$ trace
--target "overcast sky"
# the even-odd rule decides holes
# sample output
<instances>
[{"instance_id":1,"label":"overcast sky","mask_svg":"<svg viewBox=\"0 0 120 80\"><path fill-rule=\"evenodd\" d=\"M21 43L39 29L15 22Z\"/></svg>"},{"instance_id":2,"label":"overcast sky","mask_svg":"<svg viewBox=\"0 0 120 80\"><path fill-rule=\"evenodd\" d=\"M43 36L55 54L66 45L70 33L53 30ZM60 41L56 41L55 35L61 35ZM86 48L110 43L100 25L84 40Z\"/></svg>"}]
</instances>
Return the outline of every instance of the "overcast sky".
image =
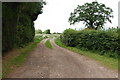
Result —
<instances>
[{"instance_id":1,"label":"overcast sky","mask_svg":"<svg viewBox=\"0 0 120 80\"><path fill-rule=\"evenodd\" d=\"M70 25L68 21L69 16L70 18L70 13L74 11L74 10L77 6L78 5L82 5L87 2L97 1L95 0L46 0L47 4L48 5L45 5L43 9L43 13L37 16L39 17L34 22L35 29L41 29L43 31L47 29L50 29L52 33L53 32L62 32L66 29L69 28L78 29L82 29L86 26L81 22L79 23L74 25ZM112 20L112 24L108 22L106 23L105 27L114 27L118 26L118 4L119 0L96 0L100 3L104 3L107 7L109 7L113 9L113 12L114 18L110 20Z\"/></svg>"}]
</instances>

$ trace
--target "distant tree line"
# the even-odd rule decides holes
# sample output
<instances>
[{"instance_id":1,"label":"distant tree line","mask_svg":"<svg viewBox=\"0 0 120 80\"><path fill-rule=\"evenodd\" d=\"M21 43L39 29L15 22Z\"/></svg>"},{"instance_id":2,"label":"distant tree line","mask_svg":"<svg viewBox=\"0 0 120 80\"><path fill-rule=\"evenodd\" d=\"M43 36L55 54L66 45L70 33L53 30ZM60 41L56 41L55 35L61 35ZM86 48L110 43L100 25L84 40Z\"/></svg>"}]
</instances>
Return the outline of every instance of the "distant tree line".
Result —
<instances>
[{"instance_id":1,"label":"distant tree line","mask_svg":"<svg viewBox=\"0 0 120 80\"><path fill-rule=\"evenodd\" d=\"M47 34L51 34L50 31L50 29L48 29L43 32L43 33Z\"/></svg>"},{"instance_id":2,"label":"distant tree line","mask_svg":"<svg viewBox=\"0 0 120 80\"><path fill-rule=\"evenodd\" d=\"M15 47L22 47L28 43L33 41L34 39L35 32L34 25L33 21L35 21L38 15L42 13L42 9L45 4L46 3L42 1L40 2L18 2L20 3L16 2L4 2L2 5L2 14L3 12L2 19L3 23L2 24L2 50L3 52L13 49Z\"/></svg>"},{"instance_id":3,"label":"distant tree line","mask_svg":"<svg viewBox=\"0 0 120 80\"><path fill-rule=\"evenodd\" d=\"M36 31L35 29L35 34L51 34L51 30L50 32L50 29L48 29L42 32L42 30L41 29L37 29ZM52 34L62 34L58 32L57 32L53 32Z\"/></svg>"},{"instance_id":4,"label":"distant tree line","mask_svg":"<svg viewBox=\"0 0 120 80\"><path fill-rule=\"evenodd\" d=\"M41 31L43 30L39 29L34 31L36 32L34 33L39 34L43 34L41 33L46 34L51 34L50 29L48 29L43 32Z\"/></svg>"},{"instance_id":5,"label":"distant tree line","mask_svg":"<svg viewBox=\"0 0 120 80\"><path fill-rule=\"evenodd\" d=\"M42 34L42 30L40 29L34 31L36 32L34 33L38 34Z\"/></svg>"}]
</instances>

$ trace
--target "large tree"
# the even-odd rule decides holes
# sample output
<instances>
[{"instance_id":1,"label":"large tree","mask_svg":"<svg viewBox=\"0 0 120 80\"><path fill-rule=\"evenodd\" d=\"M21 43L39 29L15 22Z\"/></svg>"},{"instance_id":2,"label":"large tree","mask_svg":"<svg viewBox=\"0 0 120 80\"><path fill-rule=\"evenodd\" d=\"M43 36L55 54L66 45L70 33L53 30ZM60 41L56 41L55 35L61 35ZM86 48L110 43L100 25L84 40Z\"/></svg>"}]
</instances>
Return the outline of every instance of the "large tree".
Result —
<instances>
[{"instance_id":1,"label":"large tree","mask_svg":"<svg viewBox=\"0 0 120 80\"><path fill-rule=\"evenodd\" d=\"M78 6L75 10L74 8L74 12L71 13L70 16L69 20L70 24L71 26L71 24L75 24L77 22L83 21L86 27L87 25L87 28L98 29L98 28L102 28L104 24L108 21L111 23L112 23L110 19L111 18L113 17L112 12L114 11L110 8L105 6L105 4L99 3L95 1L95 2L90 3L86 3L83 5L82 6L78 5Z\"/></svg>"}]
</instances>

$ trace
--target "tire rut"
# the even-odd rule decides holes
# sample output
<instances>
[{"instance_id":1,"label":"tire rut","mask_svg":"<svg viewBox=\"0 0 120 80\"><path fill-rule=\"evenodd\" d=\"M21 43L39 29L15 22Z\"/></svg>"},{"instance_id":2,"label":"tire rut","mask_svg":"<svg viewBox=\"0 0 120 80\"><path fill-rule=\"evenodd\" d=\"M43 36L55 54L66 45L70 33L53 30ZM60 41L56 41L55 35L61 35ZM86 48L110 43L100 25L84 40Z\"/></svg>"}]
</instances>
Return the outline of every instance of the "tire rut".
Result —
<instances>
[{"instance_id":1,"label":"tire rut","mask_svg":"<svg viewBox=\"0 0 120 80\"><path fill-rule=\"evenodd\" d=\"M117 72L110 70L107 69L102 66L97 62L86 57L70 51L66 49L60 47L55 44L54 39L50 39L50 41L53 47L52 49L46 47L45 44L45 43L47 39L43 40L42 39L41 43L37 44L36 48L31 52L30 52L28 57L26 61L23 66L22 66L14 71L9 75L8 74L7 78L116 78L118 77Z\"/></svg>"}]
</instances>

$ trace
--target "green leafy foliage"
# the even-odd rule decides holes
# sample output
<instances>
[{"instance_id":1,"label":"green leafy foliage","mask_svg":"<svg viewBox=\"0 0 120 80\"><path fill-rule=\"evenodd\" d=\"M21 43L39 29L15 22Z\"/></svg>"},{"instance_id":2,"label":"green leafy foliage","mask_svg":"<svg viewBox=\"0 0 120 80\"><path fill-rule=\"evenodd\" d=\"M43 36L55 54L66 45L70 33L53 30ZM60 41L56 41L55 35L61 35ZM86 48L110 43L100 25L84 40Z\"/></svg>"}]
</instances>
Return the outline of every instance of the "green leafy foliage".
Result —
<instances>
[{"instance_id":1,"label":"green leafy foliage","mask_svg":"<svg viewBox=\"0 0 120 80\"><path fill-rule=\"evenodd\" d=\"M100 31L94 30L87 30L77 31L70 29L68 29L64 31L60 38L61 38L61 40L66 46L77 47L77 48L86 50L99 51L97 52L101 55L109 55L111 57L117 57L118 55L119 47L118 40L119 42L118 33L114 33L109 31L105 31L99 30Z\"/></svg>"},{"instance_id":2,"label":"green leafy foliage","mask_svg":"<svg viewBox=\"0 0 120 80\"><path fill-rule=\"evenodd\" d=\"M76 46L77 43L76 38L76 33L78 32L72 29L68 29L64 31L62 36L60 36L62 40L63 43L68 46Z\"/></svg>"},{"instance_id":3,"label":"green leafy foliage","mask_svg":"<svg viewBox=\"0 0 120 80\"><path fill-rule=\"evenodd\" d=\"M42 34L42 30L39 29L34 31L36 32L34 33L38 34Z\"/></svg>"},{"instance_id":4,"label":"green leafy foliage","mask_svg":"<svg viewBox=\"0 0 120 80\"><path fill-rule=\"evenodd\" d=\"M78 6L75 10L74 8L74 12L71 13L70 16L69 20L70 24L75 24L77 22L83 21L86 27L87 26L88 28L97 29L104 27L103 26L106 22L107 21L111 22L110 18L114 17L113 16L112 13L114 11L110 8L105 6L105 4L99 3L95 1L91 3L86 3L83 5L82 6L78 5Z\"/></svg>"},{"instance_id":5,"label":"green leafy foliage","mask_svg":"<svg viewBox=\"0 0 120 80\"><path fill-rule=\"evenodd\" d=\"M20 47L24 47L24 45L26 45L30 42L34 41L35 32L34 25L33 21L36 20L38 15L42 13L42 9L44 4L46 3L42 1L40 2L22 2L18 3L12 2L11 3L5 2L3 3L2 8L3 15L2 18L3 22L2 29L3 33L2 31L2 51L4 52L12 49L13 48Z\"/></svg>"},{"instance_id":6,"label":"green leafy foliage","mask_svg":"<svg viewBox=\"0 0 120 80\"><path fill-rule=\"evenodd\" d=\"M51 34L50 31L50 29L48 29L43 32L46 34Z\"/></svg>"}]
</instances>

